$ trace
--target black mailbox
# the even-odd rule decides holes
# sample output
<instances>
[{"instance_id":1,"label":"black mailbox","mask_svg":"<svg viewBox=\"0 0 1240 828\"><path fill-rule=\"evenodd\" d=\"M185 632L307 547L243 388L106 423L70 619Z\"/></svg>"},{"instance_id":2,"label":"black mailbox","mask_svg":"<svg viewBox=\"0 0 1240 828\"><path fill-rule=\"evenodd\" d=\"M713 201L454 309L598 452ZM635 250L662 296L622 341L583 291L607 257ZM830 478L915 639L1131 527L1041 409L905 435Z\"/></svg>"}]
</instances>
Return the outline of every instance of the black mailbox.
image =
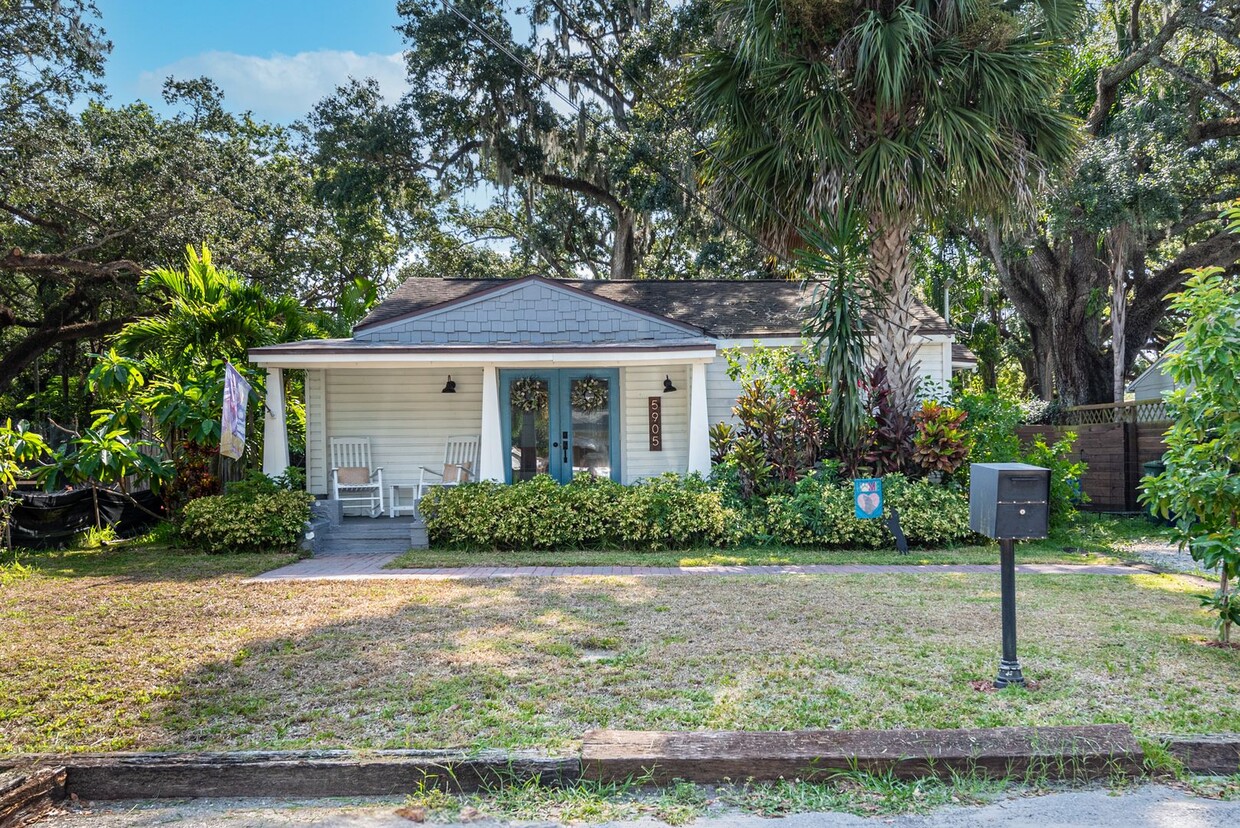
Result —
<instances>
[{"instance_id":1,"label":"black mailbox","mask_svg":"<svg viewBox=\"0 0 1240 828\"><path fill-rule=\"evenodd\" d=\"M1049 469L1022 463L988 463L970 465L970 527L975 532L996 539L1018 539L1047 538L1049 529L1049 497L1050 475Z\"/></svg>"}]
</instances>

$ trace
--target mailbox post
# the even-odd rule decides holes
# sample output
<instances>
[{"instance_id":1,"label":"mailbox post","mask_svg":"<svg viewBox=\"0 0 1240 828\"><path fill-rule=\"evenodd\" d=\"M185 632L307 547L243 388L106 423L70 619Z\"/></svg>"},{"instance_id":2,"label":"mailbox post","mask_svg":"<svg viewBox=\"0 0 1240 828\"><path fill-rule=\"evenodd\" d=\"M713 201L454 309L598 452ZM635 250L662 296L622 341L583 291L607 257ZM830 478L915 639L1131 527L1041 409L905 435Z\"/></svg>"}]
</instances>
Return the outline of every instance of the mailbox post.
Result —
<instances>
[{"instance_id":1,"label":"mailbox post","mask_svg":"<svg viewBox=\"0 0 1240 828\"><path fill-rule=\"evenodd\" d=\"M1049 527L1049 469L1021 463L995 463L991 464L972 464L970 468L970 525L974 532L999 540L1000 548L1001 583L1002 653L997 676L994 683L998 689L1012 685L1023 686L1025 682L1016 652L1015 562L1014 555L1015 539L1047 538Z\"/></svg>"}]
</instances>

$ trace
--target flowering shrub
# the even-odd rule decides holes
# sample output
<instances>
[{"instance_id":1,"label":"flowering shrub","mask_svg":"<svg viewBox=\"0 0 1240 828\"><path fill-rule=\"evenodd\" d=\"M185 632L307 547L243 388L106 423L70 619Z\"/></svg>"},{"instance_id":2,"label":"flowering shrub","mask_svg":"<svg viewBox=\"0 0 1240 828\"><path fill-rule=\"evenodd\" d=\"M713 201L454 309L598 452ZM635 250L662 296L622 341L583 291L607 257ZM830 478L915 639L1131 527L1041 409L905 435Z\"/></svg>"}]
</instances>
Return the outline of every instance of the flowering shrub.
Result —
<instances>
[{"instance_id":1,"label":"flowering shrub","mask_svg":"<svg viewBox=\"0 0 1240 828\"><path fill-rule=\"evenodd\" d=\"M668 474L629 486L582 474L564 486L545 475L509 485L484 482L432 489L419 503L432 545L499 550L613 548L656 550L726 543L735 533L736 514L724 507L721 494L699 478Z\"/></svg>"},{"instance_id":2,"label":"flowering shrub","mask_svg":"<svg viewBox=\"0 0 1240 828\"><path fill-rule=\"evenodd\" d=\"M311 495L297 491L278 491L266 494L219 495L199 498L186 504L182 511L178 537L182 542L203 552L221 554L226 553L292 551L298 548L310 516Z\"/></svg>"}]
</instances>

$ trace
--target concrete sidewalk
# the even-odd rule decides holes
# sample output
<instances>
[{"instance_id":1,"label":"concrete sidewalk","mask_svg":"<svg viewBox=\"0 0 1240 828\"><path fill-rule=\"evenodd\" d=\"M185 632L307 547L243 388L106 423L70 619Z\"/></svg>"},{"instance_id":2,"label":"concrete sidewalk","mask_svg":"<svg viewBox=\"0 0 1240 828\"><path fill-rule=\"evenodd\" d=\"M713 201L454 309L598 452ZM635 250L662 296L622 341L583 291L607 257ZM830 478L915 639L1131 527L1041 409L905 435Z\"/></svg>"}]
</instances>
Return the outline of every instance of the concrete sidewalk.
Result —
<instances>
[{"instance_id":1,"label":"concrete sidewalk","mask_svg":"<svg viewBox=\"0 0 1240 828\"><path fill-rule=\"evenodd\" d=\"M393 554L346 554L306 559L248 579L243 583L261 583L285 581L349 581L399 579L424 580L462 580L501 578L598 576L615 577L720 576L753 575L839 575L916 573L923 574L967 574L998 573L999 565L971 564L949 565L881 565L847 564L677 567L583 566L466 567L423 569L389 569L383 568L398 556ZM1141 566L1070 564L1021 564L1016 567L1019 574L1116 575L1132 575L1155 571Z\"/></svg>"},{"instance_id":2,"label":"concrete sidewalk","mask_svg":"<svg viewBox=\"0 0 1240 828\"><path fill-rule=\"evenodd\" d=\"M1198 798L1173 788L1153 784L1112 790L1094 788L1075 791L1060 791L1024 798L1002 797L981 806L948 806L924 815L915 814L867 817L836 812L791 814L779 820L737 812L720 806L710 806L702 816L690 824L694 828L766 828L775 824L783 828L871 828L878 826L901 828L984 828L1001 824L1007 828L1076 828L1222 828L1240 821L1240 802ZM149 828L175 823L183 825L258 828L288 828L295 826L366 828L406 828L415 824L394 813L405 801L397 797L382 799L286 801L282 800L222 799L123 801L77 804L58 809L38 824L56 828ZM648 817L639 821L600 823L597 828L667 828L667 823ZM465 823L449 821L446 825L468 824L473 828L506 828L514 823L485 818ZM549 828L557 823L538 821L524 824Z\"/></svg>"}]
</instances>

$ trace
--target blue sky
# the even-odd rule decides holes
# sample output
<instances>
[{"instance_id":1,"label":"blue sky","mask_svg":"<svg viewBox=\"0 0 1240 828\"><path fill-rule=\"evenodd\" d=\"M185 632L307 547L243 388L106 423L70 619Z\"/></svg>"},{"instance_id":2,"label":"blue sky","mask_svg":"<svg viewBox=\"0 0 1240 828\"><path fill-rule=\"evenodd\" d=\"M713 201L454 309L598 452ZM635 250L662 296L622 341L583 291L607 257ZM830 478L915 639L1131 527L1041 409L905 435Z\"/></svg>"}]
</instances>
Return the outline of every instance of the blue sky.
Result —
<instances>
[{"instance_id":1,"label":"blue sky","mask_svg":"<svg viewBox=\"0 0 1240 828\"><path fill-rule=\"evenodd\" d=\"M96 0L113 49L107 63L106 81L114 106L140 99L162 108L161 87L168 74L184 78L209 75L223 88L230 109L254 111L262 119L287 122L303 116L316 101L350 76L376 76L388 96L396 97L403 86L402 39L392 28L398 21L393 0L142 0Z\"/></svg>"}]
</instances>

